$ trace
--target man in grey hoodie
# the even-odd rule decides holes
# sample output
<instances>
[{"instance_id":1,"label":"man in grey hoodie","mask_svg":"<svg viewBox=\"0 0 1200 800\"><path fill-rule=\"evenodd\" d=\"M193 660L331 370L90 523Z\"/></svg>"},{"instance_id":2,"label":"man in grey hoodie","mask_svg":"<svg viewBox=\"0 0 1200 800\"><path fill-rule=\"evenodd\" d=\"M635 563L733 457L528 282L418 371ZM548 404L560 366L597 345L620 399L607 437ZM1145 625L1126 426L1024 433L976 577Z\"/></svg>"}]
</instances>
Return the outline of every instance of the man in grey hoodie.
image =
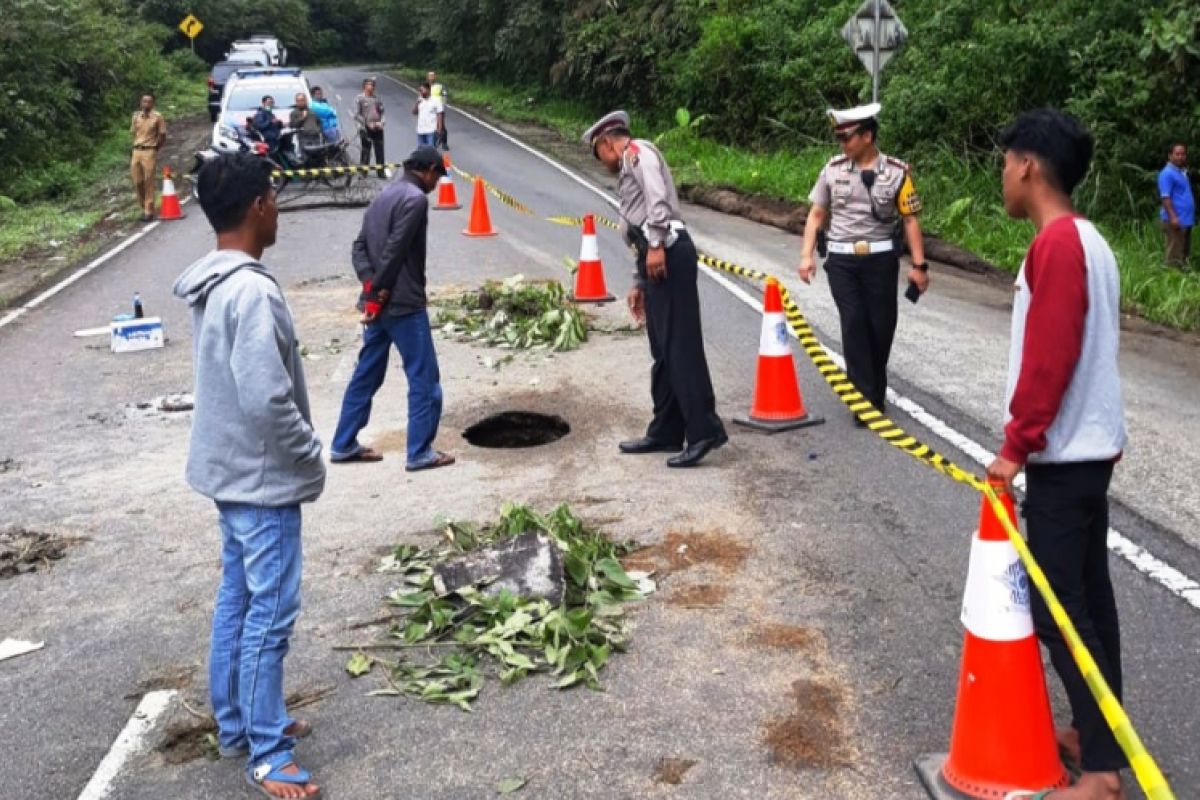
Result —
<instances>
[{"instance_id":1,"label":"man in grey hoodie","mask_svg":"<svg viewBox=\"0 0 1200 800\"><path fill-rule=\"evenodd\" d=\"M300 605L301 551L301 504L318 498L326 480L321 445L313 429L300 354L292 317L278 283L260 260L265 249L275 243L279 215L266 161L248 154L226 154L204 165L197 179L200 203L217 236L217 249L190 266L177 280L173 292L192 307L195 380L195 409L186 476L192 488L216 502L222 537L222 579L213 616L210 661L210 690L222 756L249 755L247 781L270 798L313 798L321 791L293 758L294 741L310 733L308 722L288 718L284 702L283 661Z\"/></svg>"}]
</instances>

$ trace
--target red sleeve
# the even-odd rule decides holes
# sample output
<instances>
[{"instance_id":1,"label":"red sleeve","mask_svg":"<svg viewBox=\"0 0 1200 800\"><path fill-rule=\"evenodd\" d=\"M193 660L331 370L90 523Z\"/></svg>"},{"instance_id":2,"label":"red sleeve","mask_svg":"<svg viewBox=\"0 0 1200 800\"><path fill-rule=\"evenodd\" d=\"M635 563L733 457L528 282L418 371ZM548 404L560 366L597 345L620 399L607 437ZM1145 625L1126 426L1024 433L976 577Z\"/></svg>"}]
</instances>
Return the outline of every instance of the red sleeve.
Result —
<instances>
[{"instance_id":1,"label":"red sleeve","mask_svg":"<svg viewBox=\"0 0 1200 800\"><path fill-rule=\"evenodd\" d=\"M1021 369L1009 408L1011 419L1005 428L1005 440L1000 455L1008 460L1023 465L1029 455L1045 450L1047 430L1057 416L1081 354L1088 304L1086 259L1074 218L1065 218L1047 227L1034 241L1026 258L1025 275L1031 297L1025 322Z\"/></svg>"}]
</instances>

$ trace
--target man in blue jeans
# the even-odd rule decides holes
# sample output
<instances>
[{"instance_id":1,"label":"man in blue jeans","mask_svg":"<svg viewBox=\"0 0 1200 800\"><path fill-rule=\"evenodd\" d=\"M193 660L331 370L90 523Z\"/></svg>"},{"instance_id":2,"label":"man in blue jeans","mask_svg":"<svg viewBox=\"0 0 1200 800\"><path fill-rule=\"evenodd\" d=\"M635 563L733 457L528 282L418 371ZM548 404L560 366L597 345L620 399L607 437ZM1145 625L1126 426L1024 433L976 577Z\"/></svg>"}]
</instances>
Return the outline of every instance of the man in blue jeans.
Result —
<instances>
[{"instance_id":1,"label":"man in blue jeans","mask_svg":"<svg viewBox=\"0 0 1200 800\"><path fill-rule=\"evenodd\" d=\"M293 758L294 741L311 732L309 723L287 717L283 687L283 662L300 605L301 555L301 504L318 499L325 481L322 447L313 429L302 363L292 317L277 281L261 262L262 252L276 241L277 210L268 161L249 154L225 154L204 165L197 178L200 203L217 236L217 248L188 268L177 280L173 292L192 306L195 406L186 476L193 489L217 502L222 540L222 579L213 615L209 681L221 756L249 756L247 781L265 796L281 798L314 798L321 790Z\"/></svg>"},{"instance_id":2,"label":"man in blue jeans","mask_svg":"<svg viewBox=\"0 0 1200 800\"><path fill-rule=\"evenodd\" d=\"M454 457L433 449L442 411L442 389L427 309L426 284L426 252L428 220L428 195L446 171L437 148L422 146L404 162L404 175L386 187L367 209L359 235L353 244L352 264L364 288L360 301L365 326L357 366L346 390L331 452L333 463L381 461L382 454L357 442L357 435L369 422L373 397L385 380L390 348L393 344L400 353L408 382L407 472L453 465Z\"/></svg>"}]
</instances>

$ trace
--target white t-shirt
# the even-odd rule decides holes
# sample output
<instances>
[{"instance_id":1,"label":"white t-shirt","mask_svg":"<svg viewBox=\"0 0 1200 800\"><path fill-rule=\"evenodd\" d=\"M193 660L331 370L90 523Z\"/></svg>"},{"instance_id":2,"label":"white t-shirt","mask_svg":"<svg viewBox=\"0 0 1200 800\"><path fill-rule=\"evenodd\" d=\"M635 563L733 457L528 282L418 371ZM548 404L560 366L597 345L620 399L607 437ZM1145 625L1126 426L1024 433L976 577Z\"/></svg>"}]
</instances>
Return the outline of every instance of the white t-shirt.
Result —
<instances>
[{"instance_id":1,"label":"white t-shirt","mask_svg":"<svg viewBox=\"0 0 1200 800\"><path fill-rule=\"evenodd\" d=\"M431 134L436 133L438 126L437 115L444 112L444 105L442 100L434 98L423 98L418 103L418 109L416 129L417 134Z\"/></svg>"}]
</instances>

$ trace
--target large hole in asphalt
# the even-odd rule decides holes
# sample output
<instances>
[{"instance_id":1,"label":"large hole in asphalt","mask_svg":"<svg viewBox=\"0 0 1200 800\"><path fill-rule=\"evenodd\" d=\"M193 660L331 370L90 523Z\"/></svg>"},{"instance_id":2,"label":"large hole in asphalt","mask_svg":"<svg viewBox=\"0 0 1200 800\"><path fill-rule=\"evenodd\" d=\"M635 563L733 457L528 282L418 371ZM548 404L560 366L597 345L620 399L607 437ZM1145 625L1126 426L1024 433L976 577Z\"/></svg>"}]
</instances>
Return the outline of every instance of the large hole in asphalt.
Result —
<instances>
[{"instance_id":1,"label":"large hole in asphalt","mask_svg":"<svg viewBox=\"0 0 1200 800\"><path fill-rule=\"evenodd\" d=\"M462 435L472 445L488 448L526 448L548 444L558 440L570 432L570 425L560 416L518 411L506 411L486 418L467 428Z\"/></svg>"}]
</instances>

